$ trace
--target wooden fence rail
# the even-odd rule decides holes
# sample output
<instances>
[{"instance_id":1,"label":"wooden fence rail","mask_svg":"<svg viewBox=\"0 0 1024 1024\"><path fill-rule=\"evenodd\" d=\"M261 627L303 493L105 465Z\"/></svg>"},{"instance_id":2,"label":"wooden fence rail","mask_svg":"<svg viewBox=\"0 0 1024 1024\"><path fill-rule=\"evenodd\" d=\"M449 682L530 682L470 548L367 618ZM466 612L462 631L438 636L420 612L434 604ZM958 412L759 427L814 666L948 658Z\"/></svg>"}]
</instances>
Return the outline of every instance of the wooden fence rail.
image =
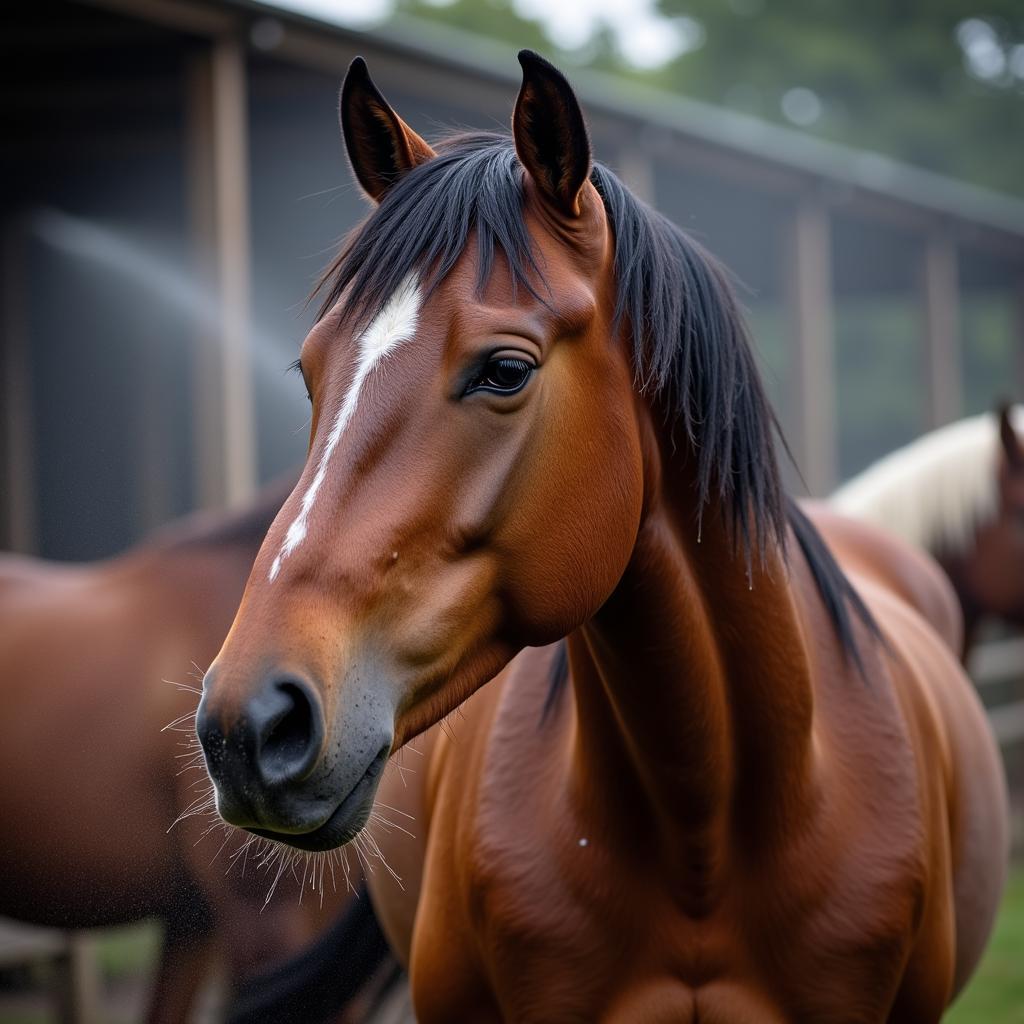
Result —
<instances>
[{"instance_id":1,"label":"wooden fence rail","mask_svg":"<svg viewBox=\"0 0 1024 1024\"><path fill-rule=\"evenodd\" d=\"M54 998L55 1019L62 1024L97 1024L101 1020L99 1002L100 987L94 935L77 934L56 929L39 928L0 918L0 967L31 965L37 963L51 965L55 975Z\"/></svg>"},{"instance_id":2,"label":"wooden fence rail","mask_svg":"<svg viewBox=\"0 0 1024 1024\"><path fill-rule=\"evenodd\" d=\"M997 739L1003 749L1024 740L1024 637L1014 637L1006 639L990 641L978 647L971 657L968 668L986 704L989 718ZM987 699L993 687L1011 683L1015 680L1021 682L1016 692L1023 698L998 702Z\"/></svg>"}]
</instances>

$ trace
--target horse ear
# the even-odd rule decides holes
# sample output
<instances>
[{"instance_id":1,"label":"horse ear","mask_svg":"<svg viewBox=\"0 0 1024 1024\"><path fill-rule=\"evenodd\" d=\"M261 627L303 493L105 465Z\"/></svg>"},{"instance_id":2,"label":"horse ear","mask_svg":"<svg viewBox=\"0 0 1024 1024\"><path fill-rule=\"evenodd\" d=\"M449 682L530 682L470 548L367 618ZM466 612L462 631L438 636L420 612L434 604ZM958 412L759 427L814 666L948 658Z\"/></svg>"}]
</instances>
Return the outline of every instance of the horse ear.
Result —
<instances>
[{"instance_id":1,"label":"horse ear","mask_svg":"<svg viewBox=\"0 0 1024 1024\"><path fill-rule=\"evenodd\" d=\"M1024 472L1024 442L1015 430L1012 420L1012 406L1007 403L1002 405L999 410L999 427L1001 444L1007 463L1011 469L1017 472Z\"/></svg>"},{"instance_id":2,"label":"horse ear","mask_svg":"<svg viewBox=\"0 0 1024 1024\"><path fill-rule=\"evenodd\" d=\"M371 80L365 61L357 56L350 64L340 95L340 120L345 145L354 173L367 194L376 202L381 201L388 189L411 169L435 156L433 149L397 115Z\"/></svg>"},{"instance_id":3,"label":"horse ear","mask_svg":"<svg viewBox=\"0 0 1024 1024\"><path fill-rule=\"evenodd\" d=\"M586 127L577 98L564 76L548 62L534 52L524 49L517 54L524 74L512 121L516 151L526 170L547 197L561 211L571 216L579 215L579 194L591 171L591 151Z\"/></svg>"}]
</instances>

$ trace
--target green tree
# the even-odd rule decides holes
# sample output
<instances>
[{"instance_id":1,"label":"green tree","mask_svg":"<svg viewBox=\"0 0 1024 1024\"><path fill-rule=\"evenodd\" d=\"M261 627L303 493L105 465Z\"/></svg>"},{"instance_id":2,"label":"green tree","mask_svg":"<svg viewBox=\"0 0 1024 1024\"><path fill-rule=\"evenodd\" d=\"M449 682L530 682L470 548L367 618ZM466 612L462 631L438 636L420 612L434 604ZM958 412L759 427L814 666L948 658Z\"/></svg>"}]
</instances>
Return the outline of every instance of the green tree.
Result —
<instances>
[{"instance_id":1,"label":"green tree","mask_svg":"<svg viewBox=\"0 0 1024 1024\"><path fill-rule=\"evenodd\" d=\"M799 2L790 0L660 0L665 15L694 17L705 27L705 43L658 71L654 77L665 87L774 120L786 120L784 101L792 89L807 89L820 103L820 113L811 100L806 128L817 135L880 151L934 170L1009 191L1024 192L1024 5L1018 0L876 0Z\"/></svg>"},{"instance_id":2,"label":"green tree","mask_svg":"<svg viewBox=\"0 0 1024 1024\"><path fill-rule=\"evenodd\" d=\"M421 0L398 0L398 13L436 20L516 45L537 46L561 58L641 78L664 89L800 128L814 135L889 154L910 163L1001 190L1024 194L1024 2L1020 0L781 0L657 0L669 32L673 25L685 26L688 49L658 68L644 70L627 63L610 27L596 33L584 47L565 53L552 46L540 22L520 16L510 0L461 0L441 6Z\"/></svg>"}]
</instances>

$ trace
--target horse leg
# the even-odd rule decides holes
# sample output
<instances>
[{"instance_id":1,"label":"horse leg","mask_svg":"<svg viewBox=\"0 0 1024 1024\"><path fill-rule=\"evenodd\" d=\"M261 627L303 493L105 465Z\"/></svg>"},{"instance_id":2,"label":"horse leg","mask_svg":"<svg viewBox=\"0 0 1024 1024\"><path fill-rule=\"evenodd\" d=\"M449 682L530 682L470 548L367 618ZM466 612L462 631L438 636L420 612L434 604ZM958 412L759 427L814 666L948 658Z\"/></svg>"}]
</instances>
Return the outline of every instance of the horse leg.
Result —
<instances>
[{"instance_id":1,"label":"horse leg","mask_svg":"<svg viewBox=\"0 0 1024 1024\"><path fill-rule=\"evenodd\" d=\"M148 1024L179 1024L188 1020L201 984L208 978L211 959L215 945L215 933L212 920L205 912L201 915L174 914L165 918L163 944L146 1020Z\"/></svg>"}]
</instances>

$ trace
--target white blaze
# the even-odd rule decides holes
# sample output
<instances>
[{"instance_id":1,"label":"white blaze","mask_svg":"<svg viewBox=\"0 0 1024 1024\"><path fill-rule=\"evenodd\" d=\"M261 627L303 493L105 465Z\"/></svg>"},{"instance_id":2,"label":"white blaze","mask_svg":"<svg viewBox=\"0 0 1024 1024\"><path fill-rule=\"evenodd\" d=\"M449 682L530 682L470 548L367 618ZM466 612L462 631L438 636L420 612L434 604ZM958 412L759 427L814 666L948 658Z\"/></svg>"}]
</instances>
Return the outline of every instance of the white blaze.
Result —
<instances>
[{"instance_id":1,"label":"white blaze","mask_svg":"<svg viewBox=\"0 0 1024 1024\"><path fill-rule=\"evenodd\" d=\"M282 545L269 571L268 578L271 582L277 577L282 563L306 538L309 517L318 493L325 479L330 459L355 411L363 385L374 368L401 343L412 338L416 330L422 297L417 276L411 275L407 277L358 339L358 364L349 390L338 412L320 457L316 473L303 496L299 513L289 527Z\"/></svg>"}]
</instances>

